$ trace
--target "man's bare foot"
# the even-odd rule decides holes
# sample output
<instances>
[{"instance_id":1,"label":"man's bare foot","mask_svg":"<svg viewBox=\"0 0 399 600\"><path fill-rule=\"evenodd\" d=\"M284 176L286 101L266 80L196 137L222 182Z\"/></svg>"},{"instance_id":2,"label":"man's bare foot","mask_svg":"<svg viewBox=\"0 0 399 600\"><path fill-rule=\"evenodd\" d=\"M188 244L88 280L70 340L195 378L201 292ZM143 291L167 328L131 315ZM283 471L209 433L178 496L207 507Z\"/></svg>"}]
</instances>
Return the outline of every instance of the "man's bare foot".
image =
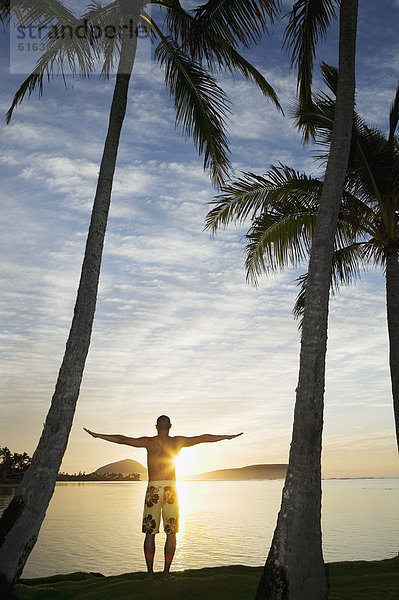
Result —
<instances>
[{"instance_id":1,"label":"man's bare foot","mask_svg":"<svg viewBox=\"0 0 399 600\"><path fill-rule=\"evenodd\" d=\"M148 573L145 579L147 581L153 581L154 579L154 573Z\"/></svg>"},{"instance_id":2,"label":"man's bare foot","mask_svg":"<svg viewBox=\"0 0 399 600\"><path fill-rule=\"evenodd\" d=\"M169 573L164 573L163 576L163 581L171 581L175 579L175 577Z\"/></svg>"}]
</instances>

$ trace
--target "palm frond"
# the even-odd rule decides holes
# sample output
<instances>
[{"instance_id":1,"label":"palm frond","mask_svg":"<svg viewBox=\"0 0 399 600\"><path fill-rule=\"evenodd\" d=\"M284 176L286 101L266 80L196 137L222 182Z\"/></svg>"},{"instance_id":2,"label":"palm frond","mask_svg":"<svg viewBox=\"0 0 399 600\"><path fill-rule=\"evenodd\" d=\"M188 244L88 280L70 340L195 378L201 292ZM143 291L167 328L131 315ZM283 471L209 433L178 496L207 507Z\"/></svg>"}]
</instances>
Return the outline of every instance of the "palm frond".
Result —
<instances>
[{"instance_id":1,"label":"palm frond","mask_svg":"<svg viewBox=\"0 0 399 600\"><path fill-rule=\"evenodd\" d=\"M284 207L286 212L298 210L300 206L313 207L315 200L320 193L322 182L300 173L281 163L279 166L271 165L269 170L263 177L250 172L245 172L238 178L222 186L221 194L217 195L215 200L210 203L216 205L206 216L205 227L215 232L218 227L225 226L231 222L242 223L249 217L254 220L261 211L276 210L280 214Z\"/></svg>"},{"instance_id":2,"label":"palm frond","mask_svg":"<svg viewBox=\"0 0 399 600\"><path fill-rule=\"evenodd\" d=\"M367 201L352 193L346 188L343 193L341 205L338 220L338 227L345 227L347 234L347 238L353 239L357 239L363 236L368 236L372 237L375 233L376 215L374 207L369 205Z\"/></svg>"},{"instance_id":3,"label":"palm frond","mask_svg":"<svg viewBox=\"0 0 399 600\"><path fill-rule=\"evenodd\" d=\"M256 285L259 275L276 271L289 265L296 267L309 257L310 246L317 215L317 211L301 211L287 215L268 212L264 213L254 221L246 236L249 241L246 247L247 252L246 267L247 278Z\"/></svg>"},{"instance_id":4,"label":"palm frond","mask_svg":"<svg viewBox=\"0 0 399 600\"><path fill-rule=\"evenodd\" d=\"M102 57L102 61L101 74L103 78L108 79L111 73L114 71L116 63L116 58L117 54L120 54L121 46L120 40L118 36L115 36L115 38L111 37L104 40L101 50Z\"/></svg>"},{"instance_id":5,"label":"palm frond","mask_svg":"<svg viewBox=\"0 0 399 600\"><path fill-rule=\"evenodd\" d=\"M341 285L348 285L361 276L361 272L365 267L365 252L363 243L355 243L348 246L339 248L334 251L332 269L331 290L333 294L337 293ZM308 275L307 272L297 278L298 285L300 289L294 304L293 313L295 319L299 321L298 326L300 330L302 326L306 297L306 290Z\"/></svg>"},{"instance_id":6,"label":"palm frond","mask_svg":"<svg viewBox=\"0 0 399 600\"><path fill-rule=\"evenodd\" d=\"M330 97L326 92L312 93L310 101L304 102L299 100L293 104L293 108L291 112L295 122L295 126L301 131L303 138L303 142L307 143L311 140L317 145L325 146L329 147L331 140L335 109L335 98ZM323 63L322 68L322 74L327 87L333 86L333 82L336 69ZM328 157L328 152L325 154L318 154L314 157L324 160Z\"/></svg>"},{"instance_id":7,"label":"palm frond","mask_svg":"<svg viewBox=\"0 0 399 600\"><path fill-rule=\"evenodd\" d=\"M88 24L90 38L91 44L95 46L97 55L101 58L102 65L101 74L104 78L108 79L115 67L117 54L120 54L121 49L122 25L122 17L119 0L116 0L103 8L100 2L92 2L88 7L88 11L84 16ZM97 31L105 31L106 29L114 32L114 35L104 36L95 35Z\"/></svg>"},{"instance_id":8,"label":"palm frond","mask_svg":"<svg viewBox=\"0 0 399 600\"><path fill-rule=\"evenodd\" d=\"M391 176L390 171L392 166L389 159L389 150L385 136L377 129L368 127L359 114L354 111L352 134L352 144L348 167L347 185L354 189L356 194L369 198L373 195L388 194L387 187L390 183ZM329 147L331 140L335 109L338 72L336 68L322 62L321 70L324 82L331 92L332 96L322 92L312 94L311 109L298 103L295 104L293 114L296 120L296 125L305 131L304 135L308 136L307 128L315 132L316 144L326 148L326 154L317 154L316 158L324 160L328 154ZM365 173L369 173L369 181L366 185Z\"/></svg>"},{"instance_id":9,"label":"palm frond","mask_svg":"<svg viewBox=\"0 0 399 600\"><path fill-rule=\"evenodd\" d=\"M78 21L71 11L59 0L14 0L9 3L9 14L15 16L21 26L26 27L34 25L40 25L44 27L51 25L55 21L69 25L76 24Z\"/></svg>"},{"instance_id":10,"label":"palm frond","mask_svg":"<svg viewBox=\"0 0 399 600\"><path fill-rule=\"evenodd\" d=\"M296 279L299 290L298 294L295 300L294 308L292 310L292 314L294 315L294 319L298 321L298 329L300 330L302 327L303 319L303 315L305 311L306 290L306 286L308 281L308 273L303 273L305 274L301 275Z\"/></svg>"},{"instance_id":11,"label":"palm frond","mask_svg":"<svg viewBox=\"0 0 399 600\"><path fill-rule=\"evenodd\" d=\"M195 12L196 28L196 38L200 42L202 35L210 33L214 36L225 40L235 48L239 44L247 47L253 42L258 42L263 32L267 31L268 24L273 22L278 12L279 4L278 0L210 0L205 4L197 8Z\"/></svg>"},{"instance_id":12,"label":"palm frond","mask_svg":"<svg viewBox=\"0 0 399 600\"><path fill-rule=\"evenodd\" d=\"M4 24L8 22L9 21L10 13L10 0L0 0L0 22Z\"/></svg>"},{"instance_id":13,"label":"palm frond","mask_svg":"<svg viewBox=\"0 0 399 600\"><path fill-rule=\"evenodd\" d=\"M276 92L257 68L247 61L234 47L234 46L225 40L217 37L207 30L206 35L202 36L201 43L193 43L194 38L191 38L191 43L189 47L189 51L192 58L200 63L205 61L209 70L213 72L225 69L232 73L238 71L246 78L256 84L263 94L273 102L279 111L284 114Z\"/></svg>"},{"instance_id":14,"label":"palm frond","mask_svg":"<svg viewBox=\"0 0 399 600\"><path fill-rule=\"evenodd\" d=\"M388 140L390 145L392 145L399 119L399 83L396 92L395 97L390 110L389 123L389 136Z\"/></svg>"},{"instance_id":15,"label":"palm frond","mask_svg":"<svg viewBox=\"0 0 399 600\"><path fill-rule=\"evenodd\" d=\"M321 92L312 94L310 102L297 101L294 105L292 112L295 121L295 125L302 133L305 144L311 140L321 145L330 144L335 110L335 100L338 72L336 68L326 64L322 63L321 67L322 77L325 84L333 93L333 98L326 93Z\"/></svg>"},{"instance_id":16,"label":"palm frond","mask_svg":"<svg viewBox=\"0 0 399 600\"><path fill-rule=\"evenodd\" d=\"M292 206L296 209L301 206L312 207L312 209L318 201L322 188L323 182L305 173L301 173L290 167L279 162L278 166L271 165L268 176L274 187L273 192L273 201L275 208L277 203L283 202L287 205Z\"/></svg>"},{"instance_id":17,"label":"palm frond","mask_svg":"<svg viewBox=\"0 0 399 600\"><path fill-rule=\"evenodd\" d=\"M194 11L188 11L183 8L178 0L161 0L156 3L166 9L166 18L165 20L167 29L170 35L181 44L183 50L188 52L194 33Z\"/></svg>"},{"instance_id":18,"label":"palm frond","mask_svg":"<svg viewBox=\"0 0 399 600\"><path fill-rule=\"evenodd\" d=\"M333 255L332 274L333 291L337 291L341 285L348 285L358 278L360 277L362 271L365 267L365 260L364 243L358 242L346 246L340 247L335 250Z\"/></svg>"},{"instance_id":19,"label":"palm frond","mask_svg":"<svg viewBox=\"0 0 399 600\"><path fill-rule=\"evenodd\" d=\"M225 13L226 9L223 2L216 3L208 15L209 4L192 11L195 17L182 8L178 0L162 0L161 5L167 9L166 22L172 35L180 44L183 51L191 56L192 60L201 64L206 63L208 68L211 73L225 69L231 72L238 71L257 85L263 94L270 99L281 112L283 111L275 91L262 74L237 51L237 39L233 33L234 27L231 11L233 3L229 3L229 14L228 21L232 29L225 38L226 30L221 31L217 28L203 25L209 18L213 23ZM239 7L237 2L234 9L248 11L251 7L243 6Z\"/></svg>"},{"instance_id":20,"label":"palm frond","mask_svg":"<svg viewBox=\"0 0 399 600\"><path fill-rule=\"evenodd\" d=\"M320 93L313 95L311 103L305 104L299 102L295 104L292 113L297 129L301 131L303 140L305 144L312 140L316 145L329 146L331 139L335 108L335 102L325 94Z\"/></svg>"},{"instance_id":21,"label":"palm frond","mask_svg":"<svg viewBox=\"0 0 399 600\"><path fill-rule=\"evenodd\" d=\"M226 30L221 31L213 27L204 26L204 22L211 17L212 23L223 14L226 8L220 1L218 7L214 6L210 14L205 11L209 9L208 5L196 10L196 18L183 9L177 0L165 0L160 3L167 11L166 21L173 38L179 42L183 51L191 56L194 61L201 64L205 61L210 72L222 69L226 69L231 72L238 71L242 73L244 77L254 82L266 97L270 99L281 112L283 111L275 91L262 74L236 50L237 40L235 36L231 11L234 7L230 1L228 9L229 14L228 21L233 28L225 38ZM236 4L235 9L247 11L251 8L243 5L240 9Z\"/></svg>"},{"instance_id":22,"label":"palm frond","mask_svg":"<svg viewBox=\"0 0 399 600\"><path fill-rule=\"evenodd\" d=\"M87 24L89 37L91 45L95 47L97 55L101 58L102 64L101 75L107 79L115 67L117 57L121 50L121 41L124 31L124 18L120 0L116 0L104 6L97 0L92 0L88 7L87 11L82 18ZM139 24L146 32L148 37L155 37L150 17L143 10L139 17ZM107 30L111 32L111 35L98 35L99 31L106 32Z\"/></svg>"},{"instance_id":23,"label":"palm frond","mask_svg":"<svg viewBox=\"0 0 399 600\"><path fill-rule=\"evenodd\" d=\"M308 108L311 106L311 90L313 66L316 45L320 38L324 38L329 25L332 19L336 18L336 2L333 0L297 0L294 5L290 14L289 21L284 33L283 44L291 53L291 65L297 69L297 78L299 94L299 100L302 105Z\"/></svg>"},{"instance_id":24,"label":"palm frond","mask_svg":"<svg viewBox=\"0 0 399 600\"><path fill-rule=\"evenodd\" d=\"M378 243L377 240L372 239L368 241L368 242L364 244L364 258L366 262L373 263L380 267L384 267L386 263L386 253L383 244Z\"/></svg>"},{"instance_id":25,"label":"palm frond","mask_svg":"<svg viewBox=\"0 0 399 600\"><path fill-rule=\"evenodd\" d=\"M104 5L98 0L91 0L87 6L87 9L83 16L90 22L94 22L100 25L104 28L109 22L110 17L114 21L116 14L120 22L121 16L121 4L119 0L115 0L108 4Z\"/></svg>"},{"instance_id":26,"label":"palm frond","mask_svg":"<svg viewBox=\"0 0 399 600\"><path fill-rule=\"evenodd\" d=\"M26 78L17 91L15 95L12 103L6 115L6 120L9 124L16 106L21 103L27 93L29 97L37 88L40 96L43 92L43 82L46 77L49 81L55 73L59 73L63 74L66 66L73 75L79 72L81 77L89 76L92 71L96 56L94 51L87 38L75 36L55 37L51 38L51 32L50 30L42 40L47 45L47 49L38 60L32 73ZM57 22L53 25L56 27L66 27L65 22ZM76 20L73 23L73 27L77 27L80 22Z\"/></svg>"},{"instance_id":27,"label":"palm frond","mask_svg":"<svg viewBox=\"0 0 399 600\"><path fill-rule=\"evenodd\" d=\"M204 153L204 167L210 169L212 181L215 185L220 186L228 172L230 165L228 154L229 153L225 131L225 118L229 112L229 107L226 95L209 73L199 65L192 62L188 56L184 53L171 36L164 36L153 21L153 26L156 30L161 40L155 51L155 57L164 68L166 83L174 100L176 111L176 123L182 126L186 134L192 137L200 153Z\"/></svg>"},{"instance_id":28,"label":"palm frond","mask_svg":"<svg viewBox=\"0 0 399 600\"><path fill-rule=\"evenodd\" d=\"M332 66L327 63L323 61L320 66L322 77L323 82L332 93L334 97L336 97L338 84L338 71L337 67Z\"/></svg>"},{"instance_id":29,"label":"palm frond","mask_svg":"<svg viewBox=\"0 0 399 600\"><path fill-rule=\"evenodd\" d=\"M355 139L357 154L352 164L349 175L349 179L353 188L357 194L365 198L373 198L374 202L378 204L383 219L385 219L387 211L385 206L386 198L392 197L392 171L391 154L389 146L386 139L378 130L363 126L356 133Z\"/></svg>"},{"instance_id":30,"label":"palm frond","mask_svg":"<svg viewBox=\"0 0 399 600\"><path fill-rule=\"evenodd\" d=\"M222 186L222 192L212 204L217 204L206 216L206 227L214 231L221 225L225 225L232 221L242 223L246 218L251 217L251 225L245 237L248 241L246 266L247 278L256 284L259 275L264 272L268 273L290 264L295 266L307 257L310 245L323 182L299 173L286 165L280 164L276 166L272 165L266 175L260 176L250 173L243 173L241 177Z\"/></svg>"},{"instance_id":31,"label":"palm frond","mask_svg":"<svg viewBox=\"0 0 399 600\"><path fill-rule=\"evenodd\" d=\"M47 49L38 60L34 70L21 85L14 97L12 104L7 114L7 123L11 118L15 107L22 101L26 94L31 95L36 88L41 96L43 89L44 78L51 79L53 75L59 73L63 74L66 67L73 75L88 76L92 71L97 60L103 59L103 74L107 75L114 65L115 50L119 50L120 44L119 40L121 20L120 4L117 0L104 7L95 0L89 5L88 10L81 18L77 18L59 0L40 0L36 2L29 0L20 0L12 5L16 17L22 26L40 25L48 31L42 40ZM113 26L116 33L115 37L107 36L104 44L104 36L100 36L95 32L102 31L108 26ZM83 27L84 35L77 36L68 33L76 31L78 27Z\"/></svg>"},{"instance_id":32,"label":"palm frond","mask_svg":"<svg viewBox=\"0 0 399 600\"><path fill-rule=\"evenodd\" d=\"M227 47L223 57L221 56L220 64L223 65L232 72L237 69L245 78L253 81L259 88L263 94L265 96L271 100L279 111L284 115L284 112L279 101L277 94L272 86L267 81L263 75L259 71L231 46ZM225 46L229 46L226 43Z\"/></svg>"},{"instance_id":33,"label":"palm frond","mask_svg":"<svg viewBox=\"0 0 399 600\"><path fill-rule=\"evenodd\" d=\"M253 219L260 209L267 204L267 198L271 188L270 181L264 177L256 175L247 171L239 178L228 184L224 184L221 189L222 193L216 196L216 200L209 203L217 205L206 215L205 226L206 229L211 229L214 233L218 227L225 226L230 222L235 222L242 223L249 215Z\"/></svg>"}]
</instances>

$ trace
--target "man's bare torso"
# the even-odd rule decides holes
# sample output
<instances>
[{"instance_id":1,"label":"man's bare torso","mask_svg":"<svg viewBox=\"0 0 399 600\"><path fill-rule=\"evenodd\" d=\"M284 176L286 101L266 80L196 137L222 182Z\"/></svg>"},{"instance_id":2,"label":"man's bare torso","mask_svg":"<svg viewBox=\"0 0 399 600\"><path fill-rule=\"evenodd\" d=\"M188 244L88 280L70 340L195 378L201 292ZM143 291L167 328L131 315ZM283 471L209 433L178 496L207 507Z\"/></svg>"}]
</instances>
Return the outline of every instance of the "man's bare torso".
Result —
<instances>
[{"instance_id":1,"label":"man's bare torso","mask_svg":"<svg viewBox=\"0 0 399 600\"><path fill-rule=\"evenodd\" d=\"M176 480L176 474L175 461L182 447L179 436L173 437L160 435L148 438L147 453L148 475L149 481Z\"/></svg>"},{"instance_id":2,"label":"man's bare torso","mask_svg":"<svg viewBox=\"0 0 399 600\"><path fill-rule=\"evenodd\" d=\"M158 435L151 437L144 436L136 438L132 437L128 437L120 434L102 434L93 432L85 428L85 431L94 437L99 437L107 441L147 449L147 455L148 473L149 481L176 481L176 475L175 462L180 450L184 447L190 447L201 443L214 442L230 439L240 436L242 433L230 435L222 435L204 434L197 436L169 436L168 432L171 426L168 417L162 416L167 419L169 423L167 430L157 427Z\"/></svg>"}]
</instances>

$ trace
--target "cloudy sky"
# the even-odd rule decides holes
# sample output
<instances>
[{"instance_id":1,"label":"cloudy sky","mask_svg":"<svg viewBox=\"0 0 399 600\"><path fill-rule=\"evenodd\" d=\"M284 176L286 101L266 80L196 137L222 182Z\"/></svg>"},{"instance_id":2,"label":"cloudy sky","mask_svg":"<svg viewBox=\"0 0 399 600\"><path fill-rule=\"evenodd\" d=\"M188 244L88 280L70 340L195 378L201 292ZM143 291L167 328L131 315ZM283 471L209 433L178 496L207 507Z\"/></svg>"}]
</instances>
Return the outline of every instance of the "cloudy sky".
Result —
<instances>
[{"instance_id":1,"label":"cloudy sky","mask_svg":"<svg viewBox=\"0 0 399 600\"><path fill-rule=\"evenodd\" d=\"M213 238L202 227L215 192L192 143L175 130L174 113L159 67L150 64L145 49L131 81L129 102L118 158L93 336L72 432L62 469L69 472L92 470L105 463L129 457L145 463L145 452L92 439L82 429L136 436L153 434L157 415L170 414L174 434L226 433L245 432L239 439L182 451L181 473L260 463L287 462L298 368L299 336L291 311L296 294L296 278L301 271L288 270L261 281L257 290L245 282L243 229L232 227ZM94 76L90 80L54 78L45 88L43 98L34 95L17 109L11 125L1 124L1 310L2 334L0 445L15 451L34 452L50 402L71 320L95 186L105 136L113 83ZM361 281L332 299L329 330L323 465L324 476L399 475L388 366L384 273L377 270L365 273ZM234 170L264 173L270 164L279 161L308 172L317 172L310 147L305 148L289 117L282 117L250 83L224 74L220 80L233 105L228 132ZM357 70L357 108L372 123L385 128L399 75L398 0L379 1L360 1ZM295 75L289 68L289 57L279 49L284 20L246 54L275 88L286 113L295 97ZM4 115L24 75L11 73L8 30L0 30L1 56L0 111ZM337 65L337 26L333 26L326 42L318 47L315 75L322 60ZM11 72L21 68L11 56Z\"/></svg>"}]
</instances>

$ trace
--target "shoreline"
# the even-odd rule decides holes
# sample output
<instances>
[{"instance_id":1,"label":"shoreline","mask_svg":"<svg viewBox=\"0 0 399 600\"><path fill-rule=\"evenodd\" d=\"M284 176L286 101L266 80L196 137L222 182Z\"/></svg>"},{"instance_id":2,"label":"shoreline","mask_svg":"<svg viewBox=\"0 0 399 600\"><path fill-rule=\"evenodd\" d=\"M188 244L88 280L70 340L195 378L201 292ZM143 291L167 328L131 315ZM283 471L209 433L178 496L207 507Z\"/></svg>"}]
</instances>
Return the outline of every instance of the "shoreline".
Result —
<instances>
[{"instance_id":1,"label":"shoreline","mask_svg":"<svg viewBox=\"0 0 399 600\"><path fill-rule=\"evenodd\" d=\"M188 479L185 478L181 479L177 479L177 482L213 482L230 481L234 482L243 481L283 481L285 478L262 478L258 479L254 478L248 479ZM71 480L57 480L56 483L114 483L147 483L147 479L139 480L98 480L76 479ZM393 476L375 476L353 477L331 477L321 478L322 481L334 481L341 480L345 481L352 480L382 480L399 479L399 475ZM20 482L0 482L0 487L17 487Z\"/></svg>"},{"instance_id":2,"label":"shoreline","mask_svg":"<svg viewBox=\"0 0 399 600\"><path fill-rule=\"evenodd\" d=\"M108 600L112 596L112 600L122 600L134 596L135 600L156 600L162 595L163 600L200 600L205 597L211 600L241 600L253 598L264 566L252 567L242 565L233 565L222 567L209 567L173 572L175 579L167 583L163 583L161 573L157 573L154 582L145 581L145 572L125 573L114 576L104 576L100 573L85 573L79 572L34 579L23 579L13 588L18 600L42 600L73 599ZM399 556L378 561L347 561L326 563L326 574L329 585L329 598L342 598L346 600L378 600L399 597Z\"/></svg>"}]
</instances>

